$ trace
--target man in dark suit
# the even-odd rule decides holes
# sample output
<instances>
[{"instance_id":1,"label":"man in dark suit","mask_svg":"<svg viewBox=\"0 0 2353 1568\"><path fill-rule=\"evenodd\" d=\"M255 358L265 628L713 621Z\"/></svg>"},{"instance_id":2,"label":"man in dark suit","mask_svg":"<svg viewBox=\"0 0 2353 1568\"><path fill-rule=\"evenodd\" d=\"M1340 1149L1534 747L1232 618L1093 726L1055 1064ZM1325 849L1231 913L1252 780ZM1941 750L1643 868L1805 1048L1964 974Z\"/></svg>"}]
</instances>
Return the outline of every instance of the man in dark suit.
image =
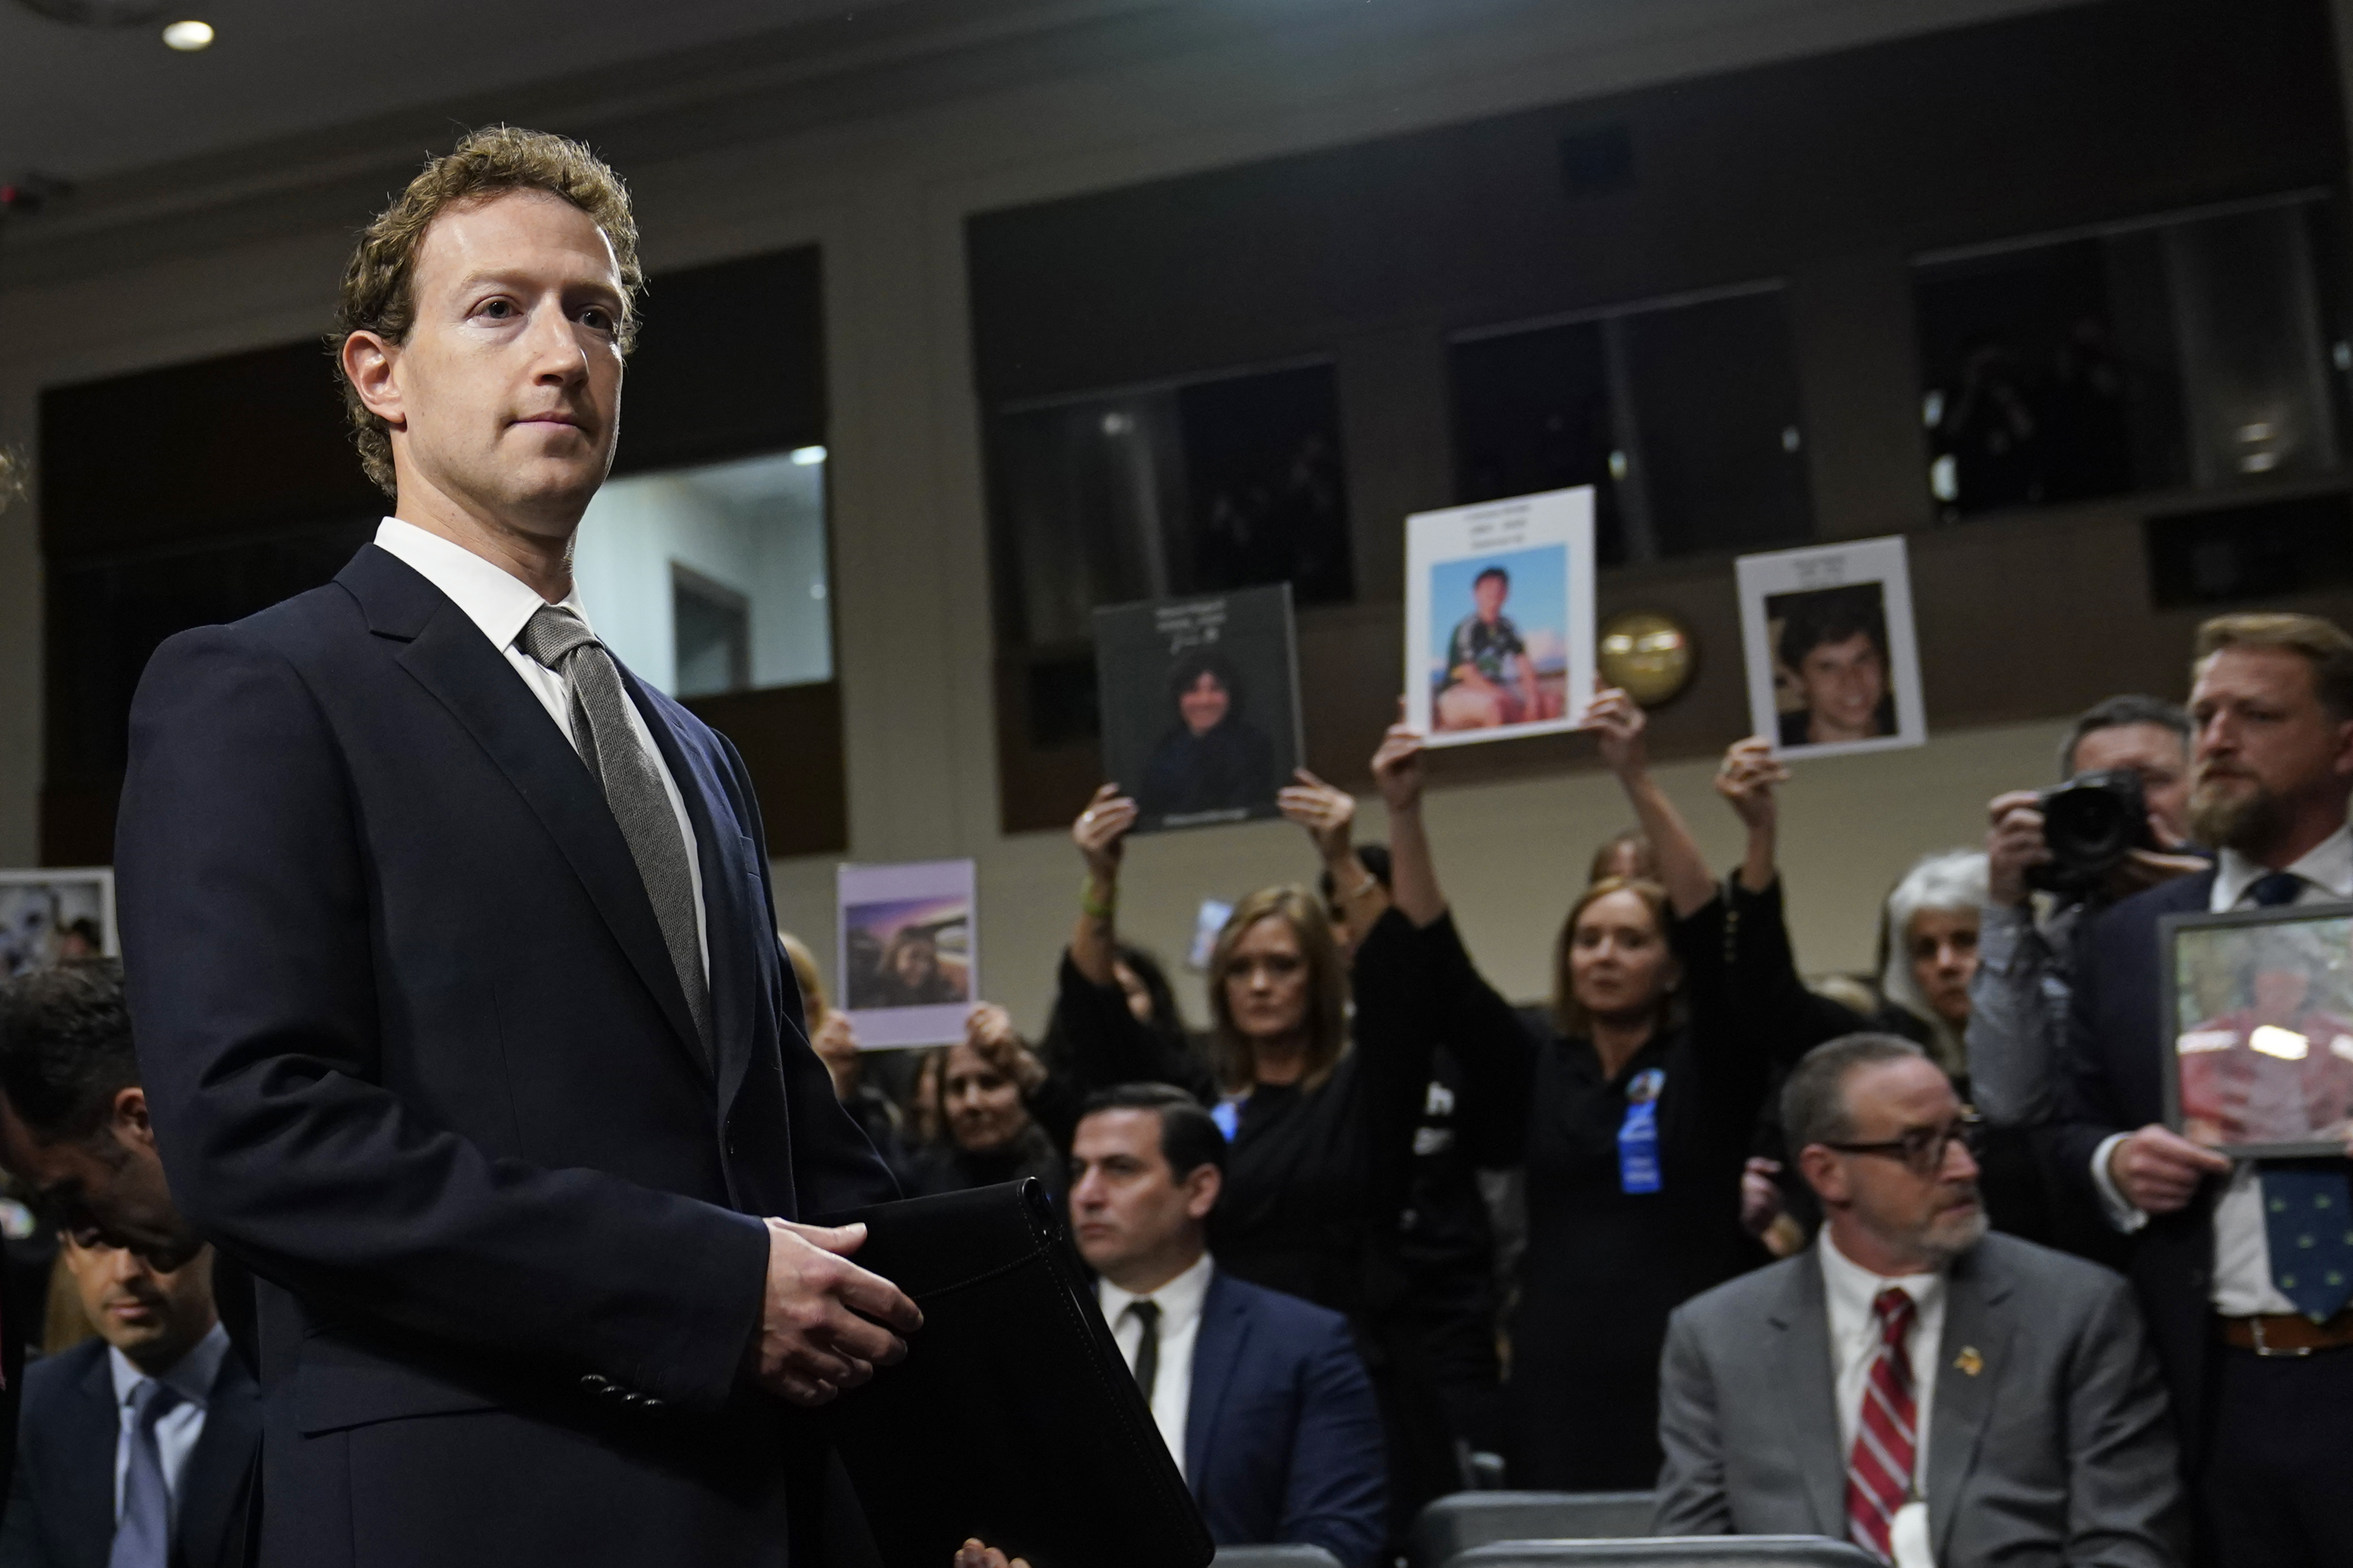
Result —
<instances>
[{"instance_id":1,"label":"man in dark suit","mask_svg":"<svg viewBox=\"0 0 2353 1568\"><path fill-rule=\"evenodd\" d=\"M60 1253L98 1337L37 1363L27 1371L21 1447L7 1519L0 1532L0 1568L242 1568L247 1494L260 1434L259 1391L217 1321L211 1288L212 1252L207 1247L174 1270L161 1270L133 1250L100 1243L86 1247L68 1234Z\"/></svg>"},{"instance_id":2,"label":"man in dark suit","mask_svg":"<svg viewBox=\"0 0 2353 1568\"><path fill-rule=\"evenodd\" d=\"M115 959L75 959L19 977L0 990L0 1164L36 1190L47 1210L83 1242L132 1248L164 1271L177 1269L204 1244L172 1199L140 1076L121 965ZM252 1281L239 1265L216 1256L211 1268L212 1296L220 1319L248 1373L257 1369Z\"/></svg>"},{"instance_id":3,"label":"man in dark suit","mask_svg":"<svg viewBox=\"0 0 2353 1568\"><path fill-rule=\"evenodd\" d=\"M2117 903L2084 934L2072 997L2060 1142L2062 1164L2134 1242L2130 1263L2180 1424L2203 1553L2234 1568L2353 1563L2353 1494L2346 1487L2343 1457L2353 1446L2353 1237L2342 1221L2353 1203L2343 1160L2234 1163L2165 1127L2163 1079L2174 1057L2160 1004L2158 924L2165 916L2353 898L2353 837L2346 824L2353 784L2353 638L2315 616L2251 614L2216 618L2200 628L2194 666L2191 832L2220 852L2216 866Z\"/></svg>"},{"instance_id":4,"label":"man in dark suit","mask_svg":"<svg viewBox=\"0 0 2353 1568\"><path fill-rule=\"evenodd\" d=\"M1948 1079L1912 1042L1864 1033L1819 1046L1794 1069L1784 1090L1782 1124L1826 1219L1815 1248L1703 1293L1672 1314L1662 1364L1660 1533L1818 1534L1852 1540L1899 1568L1974 1568L1988 1563L2168 1568L2178 1562L2180 1488L2165 1395L2129 1288L2108 1269L2006 1236L1988 1234L1969 1143L1975 1135Z\"/></svg>"},{"instance_id":5,"label":"man in dark suit","mask_svg":"<svg viewBox=\"0 0 2353 1568\"><path fill-rule=\"evenodd\" d=\"M1378 1407L1345 1318L1308 1302L1232 1279L1218 1270L1206 1249L1206 1223L1221 1190L1225 1137L1191 1094L1166 1084L1134 1084L1090 1099L1074 1134L1069 1201L1078 1249L1099 1274L1099 1302L1219 1544L1303 1543L1323 1546L1350 1568L1368 1568L1385 1537L1386 1468Z\"/></svg>"},{"instance_id":6,"label":"man in dark suit","mask_svg":"<svg viewBox=\"0 0 2353 1568\"><path fill-rule=\"evenodd\" d=\"M434 162L364 235L345 279L337 346L363 460L397 510L333 583L234 626L185 632L159 648L136 697L118 848L119 903L147 1099L174 1193L193 1224L260 1276L265 1565L284 1568L365 1563L781 1565L822 1475L811 1436L785 1406L823 1404L898 1357L921 1315L897 1289L846 1260L864 1234L797 1226L792 1216L887 1200L894 1188L809 1051L776 940L760 817L733 747L610 658L570 589L571 537L612 458L638 274L634 223L618 179L575 142L496 127Z\"/></svg>"}]
</instances>

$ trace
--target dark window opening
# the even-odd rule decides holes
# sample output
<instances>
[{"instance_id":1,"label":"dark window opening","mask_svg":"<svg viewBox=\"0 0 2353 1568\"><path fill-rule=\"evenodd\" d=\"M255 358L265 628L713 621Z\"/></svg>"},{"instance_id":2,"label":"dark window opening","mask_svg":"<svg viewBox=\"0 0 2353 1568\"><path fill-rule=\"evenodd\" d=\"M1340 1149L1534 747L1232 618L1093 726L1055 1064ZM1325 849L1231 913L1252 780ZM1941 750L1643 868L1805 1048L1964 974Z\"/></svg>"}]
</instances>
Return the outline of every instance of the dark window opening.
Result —
<instances>
[{"instance_id":1,"label":"dark window opening","mask_svg":"<svg viewBox=\"0 0 2353 1568\"><path fill-rule=\"evenodd\" d=\"M1770 545L1808 538L1812 523L1794 363L1779 289L1761 289L1716 299L1622 311L1596 319L1458 342L1450 353L1459 501L1469 503L1588 484L1596 489L1597 555L1606 564Z\"/></svg>"}]
</instances>

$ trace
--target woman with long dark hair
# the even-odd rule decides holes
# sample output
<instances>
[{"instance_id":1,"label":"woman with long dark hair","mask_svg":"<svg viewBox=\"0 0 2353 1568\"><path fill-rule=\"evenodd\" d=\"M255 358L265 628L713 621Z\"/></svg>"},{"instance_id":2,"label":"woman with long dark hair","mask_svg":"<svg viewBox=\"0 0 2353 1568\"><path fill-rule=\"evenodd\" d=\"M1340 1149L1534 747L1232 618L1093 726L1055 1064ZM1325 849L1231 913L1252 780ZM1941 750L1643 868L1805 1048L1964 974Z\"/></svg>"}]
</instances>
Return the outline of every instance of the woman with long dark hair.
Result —
<instances>
[{"instance_id":1,"label":"woman with long dark hair","mask_svg":"<svg viewBox=\"0 0 2353 1568\"><path fill-rule=\"evenodd\" d=\"M1156 817L1233 810L1264 801L1275 789L1273 752L1271 738L1247 718L1247 694L1237 668L1220 654L1206 649L1190 653L1177 662L1168 682L1173 720L1147 760L1135 798L1142 812Z\"/></svg>"}]
</instances>

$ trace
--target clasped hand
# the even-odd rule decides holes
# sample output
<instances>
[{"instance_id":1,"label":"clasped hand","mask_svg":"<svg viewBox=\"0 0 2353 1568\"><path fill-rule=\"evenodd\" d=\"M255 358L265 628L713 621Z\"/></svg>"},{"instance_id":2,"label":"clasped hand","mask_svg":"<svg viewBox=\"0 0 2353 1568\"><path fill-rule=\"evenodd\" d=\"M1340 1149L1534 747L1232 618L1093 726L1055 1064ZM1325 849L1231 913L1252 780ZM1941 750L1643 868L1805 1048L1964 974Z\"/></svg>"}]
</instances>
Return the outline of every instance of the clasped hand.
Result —
<instances>
[{"instance_id":1,"label":"clasped hand","mask_svg":"<svg viewBox=\"0 0 2353 1568\"><path fill-rule=\"evenodd\" d=\"M871 1378L876 1367L893 1364L906 1355L903 1335L921 1328L923 1317L913 1302L891 1282L849 1261L868 1235L863 1225L825 1228L768 1217L769 1251L767 1278L760 1324L746 1358L748 1375L757 1386L802 1406L819 1406Z\"/></svg>"}]
</instances>

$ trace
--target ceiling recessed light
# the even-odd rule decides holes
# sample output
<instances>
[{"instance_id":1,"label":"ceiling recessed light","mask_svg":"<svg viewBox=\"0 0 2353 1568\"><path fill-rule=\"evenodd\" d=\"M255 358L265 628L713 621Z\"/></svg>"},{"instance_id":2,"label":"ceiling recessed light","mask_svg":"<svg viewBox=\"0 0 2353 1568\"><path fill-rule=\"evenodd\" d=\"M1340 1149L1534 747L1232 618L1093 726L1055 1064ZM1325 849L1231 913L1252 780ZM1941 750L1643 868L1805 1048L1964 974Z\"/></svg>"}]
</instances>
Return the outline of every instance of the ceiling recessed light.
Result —
<instances>
[{"instance_id":1,"label":"ceiling recessed light","mask_svg":"<svg viewBox=\"0 0 2353 1568\"><path fill-rule=\"evenodd\" d=\"M184 52L200 51L210 46L215 40L215 30L210 25L199 20L184 20L169 24L162 32L163 41L171 48Z\"/></svg>"}]
</instances>

